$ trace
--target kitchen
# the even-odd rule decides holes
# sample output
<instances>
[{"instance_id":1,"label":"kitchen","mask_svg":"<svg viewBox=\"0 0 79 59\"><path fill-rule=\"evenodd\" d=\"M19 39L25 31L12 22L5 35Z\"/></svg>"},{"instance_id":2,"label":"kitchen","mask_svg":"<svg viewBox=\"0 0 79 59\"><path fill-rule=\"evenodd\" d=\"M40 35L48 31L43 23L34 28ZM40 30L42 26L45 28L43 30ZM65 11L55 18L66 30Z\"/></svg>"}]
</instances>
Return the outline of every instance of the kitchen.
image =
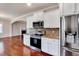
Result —
<instances>
[{"instance_id":1,"label":"kitchen","mask_svg":"<svg viewBox=\"0 0 79 59\"><path fill-rule=\"evenodd\" d=\"M3 17L2 18L3 20L4 16L6 16L4 21L3 22L6 20L7 23L6 17L11 20L8 21L8 22L10 21L10 24L8 23L10 26L9 25L8 29L11 29L7 32L11 34L7 35L7 33L3 33L5 34L1 36L4 36L2 37L3 41L2 39L3 45L3 49L0 50L2 50L1 53L4 53L0 55L9 55L13 56L17 55L21 56L19 55L34 56L40 56L38 55L43 56L41 55L45 56L45 55L47 56L58 55L59 57L60 53L60 40L59 36L60 24L60 17L59 4L57 3L31 3L33 4L24 3L6 4L8 3L4 4L6 3L2 4L1 5L2 8L1 9L2 12L7 12L3 15L2 15ZM8 15L7 17L7 14L10 14L14 16L12 17ZM3 27L4 25L5 23L3 23ZM2 29L6 30L5 28ZM8 24L7 26L5 25L7 28ZM7 6L7 11L6 9ZM26 10L25 8L26 6ZM14 14L13 12L14 10ZM38 54L35 54L36 53Z\"/></svg>"},{"instance_id":2,"label":"kitchen","mask_svg":"<svg viewBox=\"0 0 79 59\"><path fill-rule=\"evenodd\" d=\"M35 36L31 36L29 43L26 44L24 40L25 45L31 46L30 45L32 46L30 47L36 50L40 50L48 54L55 56L63 56L61 55L66 56L79 56L79 26L78 21L79 23L78 19L79 15L78 16L79 12L79 9L78 11L79 4L77 3L60 3L62 4L58 4L53 7L48 8L41 10L43 11L38 11L33 14L32 14L28 17L26 18L30 20L27 20L27 33L31 33L29 34L33 35ZM37 39L39 38L36 38L38 34L36 33L41 32L40 35L39 34L41 40L40 41ZM35 20L30 22L31 18L32 20L34 16L35 18L37 16L36 20L34 19ZM37 47L33 44L36 44L36 42L38 47L38 43L39 45L40 43L40 47L41 48ZM27 36L29 38L30 35L28 36L29 35L24 35L24 37ZM33 17L31 16L34 15ZM40 23L41 25L38 24ZM39 44L38 41L40 42ZM38 22L37 20L38 18ZM30 32L29 30L30 28ZM31 41L33 42L30 42Z\"/></svg>"},{"instance_id":3,"label":"kitchen","mask_svg":"<svg viewBox=\"0 0 79 59\"><path fill-rule=\"evenodd\" d=\"M28 15L26 19L28 20L26 20L27 24L27 27L26 25L27 29L27 34L24 34L24 43L26 46L30 46L29 47L38 51L41 51L47 53L51 55L60 55L60 40L59 35L60 25L60 21L59 8L58 4L53 7L49 7L44 9L43 10L34 12Z\"/></svg>"},{"instance_id":4,"label":"kitchen","mask_svg":"<svg viewBox=\"0 0 79 59\"><path fill-rule=\"evenodd\" d=\"M0 4L1 8L0 11L3 12L5 12L0 15L1 18L0 23L1 24L2 24L0 27L1 28L3 29L1 35L0 33L1 42L0 46L4 48L0 48L1 50L0 55L15 56L79 56L79 18L78 20L79 16L79 3L22 3L8 4L2 3L4 4ZM2 26L3 25L3 28Z\"/></svg>"}]
</instances>

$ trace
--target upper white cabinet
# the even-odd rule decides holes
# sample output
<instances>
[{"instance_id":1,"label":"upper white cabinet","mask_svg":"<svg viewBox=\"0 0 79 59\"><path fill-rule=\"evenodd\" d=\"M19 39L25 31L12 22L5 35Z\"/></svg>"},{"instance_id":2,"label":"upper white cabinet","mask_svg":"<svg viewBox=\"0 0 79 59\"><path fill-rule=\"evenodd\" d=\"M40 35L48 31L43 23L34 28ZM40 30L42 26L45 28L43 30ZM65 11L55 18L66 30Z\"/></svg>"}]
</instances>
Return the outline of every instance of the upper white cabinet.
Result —
<instances>
[{"instance_id":1,"label":"upper white cabinet","mask_svg":"<svg viewBox=\"0 0 79 59\"><path fill-rule=\"evenodd\" d=\"M38 21L44 21L44 28L60 28L60 11L57 7L57 9L54 9L49 11L43 12L44 11L34 12L33 15L27 16L27 22L26 20L27 24L27 28L33 28L33 22Z\"/></svg>"},{"instance_id":2,"label":"upper white cabinet","mask_svg":"<svg viewBox=\"0 0 79 59\"><path fill-rule=\"evenodd\" d=\"M59 3L60 11L60 15L63 16L61 15L65 16L77 14L79 14L79 3L61 3L60 5Z\"/></svg>"},{"instance_id":3,"label":"upper white cabinet","mask_svg":"<svg viewBox=\"0 0 79 59\"><path fill-rule=\"evenodd\" d=\"M58 9L54 9L56 10L49 11L44 13L44 28L59 28L60 26L60 13Z\"/></svg>"},{"instance_id":4,"label":"upper white cabinet","mask_svg":"<svg viewBox=\"0 0 79 59\"><path fill-rule=\"evenodd\" d=\"M27 25L26 24L27 28L33 28L33 24L32 26L33 20L33 15L28 16L26 17L26 21Z\"/></svg>"},{"instance_id":5,"label":"upper white cabinet","mask_svg":"<svg viewBox=\"0 0 79 59\"><path fill-rule=\"evenodd\" d=\"M49 28L50 26L50 22L51 20L49 16L50 16L48 12L44 13L44 28Z\"/></svg>"},{"instance_id":6,"label":"upper white cabinet","mask_svg":"<svg viewBox=\"0 0 79 59\"><path fill-rule=\"evenodd\" d=\"M76 9L76 14L79 14L79 3L75 3L76 7L75 5Z\"/></svg>"},{"instance_id":7,"label":"upper white cabinet","mask_svg":"<svg viewBox=\"0 0 79 59\"><path fill-rule=\"evenodd\" d=\"M44 20L43 17L44 19L43 14L43 12L39 11L41 12L36 12L31 15L27 16L26 18L27 26L26 24L27 28L33 28L33 22Z\"/></svg>"},{"instance_id":8,"label":"upper white cabinet","mask_svg":"<svg viewBox=\"0 0 79 59\"><path fill-rule=\"evenodd\" d=\"M40 21L44 20L43 17L44 19L43 15L43 11L37 11L39 12L35 12L33 16L34 21Z\"/></svg>"},{"instance_id":9,"label":"upper white cabinet","mask_svg":"<svg viewBox=\"0 0 79 59\"><path fill-rule=\"evenodd\" d=\"M75 3L63 3L62 7L63 9L62 8L62 13L64 16L71 15L75 14Z\"/></svg>"}]
</instances>

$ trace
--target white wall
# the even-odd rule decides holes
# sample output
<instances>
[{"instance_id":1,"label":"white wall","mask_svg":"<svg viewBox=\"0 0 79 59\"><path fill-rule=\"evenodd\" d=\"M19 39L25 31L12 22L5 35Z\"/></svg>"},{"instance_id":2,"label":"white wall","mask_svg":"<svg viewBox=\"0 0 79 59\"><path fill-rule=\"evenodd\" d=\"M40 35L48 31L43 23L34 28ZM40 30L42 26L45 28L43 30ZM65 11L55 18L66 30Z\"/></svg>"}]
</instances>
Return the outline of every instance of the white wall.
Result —
<instances>
[{"instance_id":1,"label":"white wall","mask_svg":"<svg viewBox=\"0 0 79 59\"><path fill-rule=\"evenodd\" d=\"M12 24L12 36L16 36L21 34L21 30L24 29L26 29L26 22L22 21L18 21Z\"/></svg>"},{"instance_id":2,"label":"white wall","mask_svg":"<svg viewBox=\"0 0 79 59\"><path fill-rule=\"evenodd\" d=\"M10 20L8 20L0 18L0 23L4 24L3 25L3 32L4 33L0 34L0 38L11 36L11 25Z\"/></svg>"},{"instance_id":3,"label":"white wall","mask_svg":"<svg viewBox=\"0 0 79 59\"><path fill-rule=\"evenodd\" d=\"M8 37L14 35L12 36L20 35L21 34L20 30L23 29L27 28L26 27L26 22L20 21L22 22L17 22L13 23L13 29L12 28L12 24L10 20L8 20L0 18L0 23L4 24L3 25L3 33L0 34L0 38ZM11 31L13 30L13 32Z\"/></svg>"}]
</instances>

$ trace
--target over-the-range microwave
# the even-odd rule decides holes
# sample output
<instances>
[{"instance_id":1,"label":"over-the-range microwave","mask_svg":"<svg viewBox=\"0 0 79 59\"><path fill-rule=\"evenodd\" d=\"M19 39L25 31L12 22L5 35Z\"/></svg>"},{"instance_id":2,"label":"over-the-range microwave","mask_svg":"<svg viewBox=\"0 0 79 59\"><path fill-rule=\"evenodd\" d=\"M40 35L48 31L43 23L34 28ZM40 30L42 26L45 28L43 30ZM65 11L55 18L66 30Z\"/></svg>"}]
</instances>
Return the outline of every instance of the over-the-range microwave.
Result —
<instances>
[{"instance_id":1,"label":"over-the-range microwave","mask_svg":"<svg viewBox=\"0 0 79 59\"><path fill-rule=\"evenodd\" d=\"M33 28L44 28L44 21L35 21L37 22L33 22Z\"/></svg>"}]
</instances>

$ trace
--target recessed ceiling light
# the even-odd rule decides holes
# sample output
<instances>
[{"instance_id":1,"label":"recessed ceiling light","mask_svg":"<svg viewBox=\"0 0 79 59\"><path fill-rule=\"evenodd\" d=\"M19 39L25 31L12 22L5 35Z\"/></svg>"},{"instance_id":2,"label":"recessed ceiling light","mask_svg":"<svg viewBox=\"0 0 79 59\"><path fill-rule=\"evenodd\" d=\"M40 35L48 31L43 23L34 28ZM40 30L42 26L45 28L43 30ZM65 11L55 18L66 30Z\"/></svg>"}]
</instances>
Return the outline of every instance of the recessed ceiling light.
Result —
<instances>
[{"instance_id":1,"label":"recessed ceiling light","mask_svg":"<svg viewBox=\"0 0 79 59\"><path fill-rule=\"evenodd\" d=\"M27 3L27 6L31 6L33 4L31 3Z\"/></svg>"}]
</instances>

